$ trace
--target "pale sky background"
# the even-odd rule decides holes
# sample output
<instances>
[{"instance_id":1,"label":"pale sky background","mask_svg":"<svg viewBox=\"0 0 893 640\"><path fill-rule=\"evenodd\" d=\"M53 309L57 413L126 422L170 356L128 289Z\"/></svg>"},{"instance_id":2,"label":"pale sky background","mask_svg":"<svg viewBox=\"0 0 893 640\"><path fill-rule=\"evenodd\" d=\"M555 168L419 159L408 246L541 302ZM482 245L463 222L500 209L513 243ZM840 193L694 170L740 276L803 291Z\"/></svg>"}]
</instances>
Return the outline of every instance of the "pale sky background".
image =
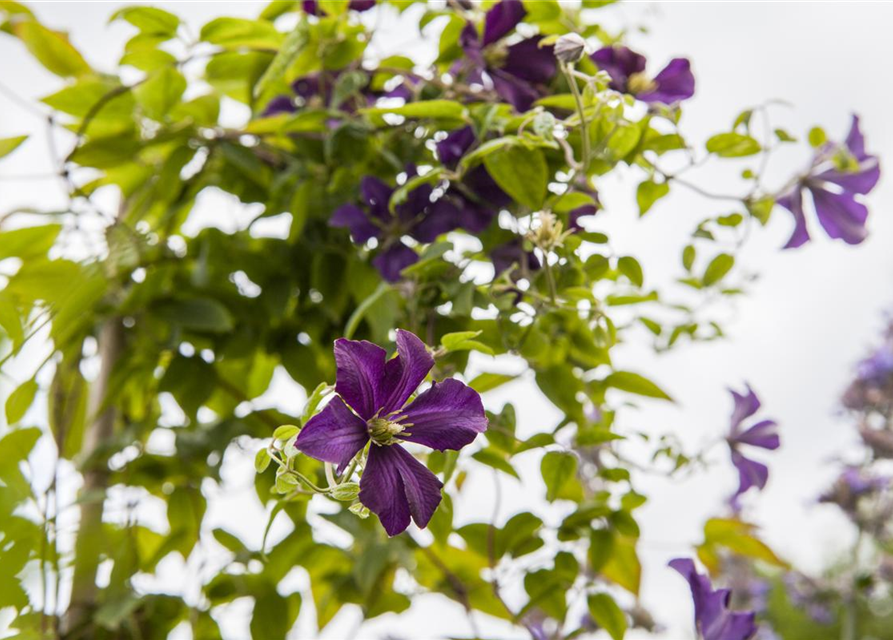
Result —
<instances>
[{"instance_id":1,"label":"pale sky background","mask_svg":"<svg viewBox=\"0 0 893 640\"><path fill-rule=\"evenodd\" d=\"M670 391L679 404L643 403L642 410L626 412L617 429L675 433L692 449L721 435L727 427L730 405L726 387L749 381L763 399L764 413L781 423L783 448L767 456L772 471L766 492L747 501L749 512L777 553L805 569L816 570L847 546L852 531L834 509L814 505L815 496L836 474L832 460L853 450L855 433L837 413L837 400L854 366L883 328L883 310L893 308L893 227L891 182L884 177L870 198L870 239L857 248L829 241L813 223L815 241L796 251L780 251L793 226L789 216L777 209L769 228L754 234L741 263L762 276L738 303L727 341L680 349L664 357L631 345L620 348L615 361L624 368L646 373ZM844 138L852 111L860 113L869 151L893 159L893 129L890 124L893 3L815 2L645 2L624 4L600 11L607 29L643 24L650 34L631 33L630 43L648 55L652 72L676 54L691 57L698 85L695 98L687 102L682 127L691 143L700 144L710 135L727 129L741 108L780 98L792 105L775 111L773 122L801 138L814 123L824 126L831 138ZM643 533L640 553L645 563L643 601L667 627L665 640L690 640L691 605L686 585L664 565L673 557L690 554L706 518L721 513L721 503L735 488L736 477L724 451L716 450L712 471L687 481L671 483L645 475L635 485L651 499L639 513ZM599 183L605 207L591 227L608 232L616 249L641 257L648 281L659 282L679 274L679 251L699 218L729 212L727 205L706 201L679 188L639 222L632 195L639 176L634 171ZM34 131L35 138L0 165L0 211L22 203L50 207L62 197L56 181L18 180L14 176L48 173L42 123L0 94L0 138ZM73 41L96 68L112 70L131 28L105 22L121 2L45 2L30 4L49 26L70 30ZM226 492L208 487L211 526L225 526L257 548L265 518L252 497L250 456L235 454L225 460ZM406 614L372 620L356 637L371 640L389 634L417 638L470 633L462 610L438 596L424 596ZM30 101L57 90L61 83L26 56L19 43L5 36L0 39L0 82ZM486 407L497 410L507 400L516 404L522 432L553 427L556 413L528 379L485 395ZM195 33L205 21L219 15L256 16L262 2L159 3L187 20ZM464 522L489 517L493 503L492 480L483 472L458 509ZM231 201L210 197L199 204L199 221L231 229L244 214ZM503 483L501 520L530 505L531 490L510 481ZM770 163L769 175L780 182L808 161L808 152L798 147ZM279 374L266 399L296 413L304 397ZM747 163L701 171L697 181L715 191L734 191L737 182L724 182ZM247 638L245 601L234 603L226 617L225 638ZM321 637L344 638L354 629L357 612L345 610ZM182 586L182 563L164 562L158 584L174 591ZM382 47L403 46L411 33L399 24L387 24ZM512 638L501 625L480 618L482 633ZM303 616L293 638L312 638L312 615ZM561 519L562 507L541 507L549 523ZM539 464L533 455L520 466L534 470ZM495 365L480 359L478 364L492 371ZM509 359L497 367L518 366Z\"/></svg>"}]
</instances>

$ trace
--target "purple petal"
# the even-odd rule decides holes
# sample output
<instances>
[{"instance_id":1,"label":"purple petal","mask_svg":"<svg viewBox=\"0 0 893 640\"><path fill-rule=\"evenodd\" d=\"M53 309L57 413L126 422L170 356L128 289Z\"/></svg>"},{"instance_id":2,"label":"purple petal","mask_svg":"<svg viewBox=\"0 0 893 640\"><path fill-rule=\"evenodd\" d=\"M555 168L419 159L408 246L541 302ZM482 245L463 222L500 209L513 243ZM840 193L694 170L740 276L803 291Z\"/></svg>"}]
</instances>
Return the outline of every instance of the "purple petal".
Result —
<instances>
[{"instance_id":1,"label":"purple petal","mask_svg":"<svg viewBox=\"0 0 893 640\"><path fill-rule=\"evenodd\" d=\"M533 271L538 270L541 266L539 261L533 253L524 251L522 243L518 237L508 242L498 246L491 250L490 257L493 263L496 275L511 268L514 263L521 267L525 267L529 271Z\"/></svg>"},{"instance_id":2,"label":"purple petal","mask_svg":"<svg viewBox=\"0 0 893 640\"><path fill-rule=\"evenodd\" d=\"M513 30L518 23L525 17L526 11L521 0L502 0L486 12L485 19L483 41L484 47L498 40Z\"/></svg>"},{"instance_id":3,"label":"purple petal","mask_svg":"<svg viewBox=\"0 0 893 640\"><path fill-rule=\"evenodd\" d=\"M459 44L465 53L468 60L473 67L482 68L485 66L483 57L481 41L477 29L473 23L467 22L460 35L459 40Z\"/></svg>"},{"instance_id":4,"label":"purple petal","mask_svg":"<svg viewBox=\"0 0 893 640\"><path fill-rule=\"evenodd\" d=\"M463 182L469 189L485 203L497 208L502 208L507 207L512 203L512 199L498 185L482 164L466 173Z\"/></svg>"},{"instance_id":5,"label":"purple petal","mask_svg":"<svg viewBox=\"0 0 893 640\"><path fill-rule=\"evenodd\" d=\"M734 448L731 453L732 462L739 472L739 487L736 494L741 495L747 491L752 487L763 489L767 483L769 470L767 466L746 457L736 450Z\"/></svg>"},{"instance_id":6,"label":"purple petal","mask_svg":"<svg viewBox=\"0 0 893 640\"><path fill-rule=\"evenodd\" d=\"M624 46L604 47L591 55L591 59L595 62L599 69L606 72L611 78L610 88L622 92L626 92L629 77L635 73L640 73L644 71L646 64L646 58Z\"/></svg>"},{"instance_id":7,"label":"purple petal","mask_svg":"<svg viewBox=\"0 0 893 640\"><path fill-rule=\"evenodd\" d=\"M407 198L405 202L396 207L396 212L400 220L407 223L412 221L422 215L431 205L431 196L433 192L433 187L429 184L422 184L407 194ZM416 174L413 166L413 171L407 178L413 178Z\"/></svg>"},{"instance_id":8,"label":"purple petal","mask_svg":"<svg viewBox=\"0 0 893 640\"><path fill-rule=\"evenodd\" d=\"M446 138L436 143L436 148L437 156L441 163L450 167L455 166L468 150L475 143L475 135L472 126L466 126L449 133Z\"/></svg>"},{"instance_id":9,"label":"purple petal","mask_svg":"<svg viewBox=\"0 0 893 640\"><path fill-rule=\"evenodd\" d=\"M815 175L813 179L830 182L840 186L844 191L861 194L866 194L870 192L877 183L880 177L880 168L875 160L869 160L865 162L865 167L855 172L845 173L840 171L835 168L826 170Z\"/></svg>"},{"instance_id":10,"label":"purple petal","mask_svg":"<svg viewBox=\"0 0 893 640\"><path fill-rule=\"evenodd\" d=\"M758 398L749 385L746 385L746 391L743 395L733 390L729 390L733 397L734 401L734 407L731 419L731 431L733 434L737 433L743 420L755 414L759 409L761 404Z\"/></svg>"},{"instance_id":11,"label":"purple petal","mask_svg":"<svg viewBox=\"0 0 893 640\"><path fill-rule=\"evenodd\" d=\"M386 351L380 347L367 341L354 341L341 338L335 341L334 354L336 365L336 381L335 390L363 420L371 419L379 408L380 387L385 371Z\"/></svg>"},{"instance_id":12,"label":"purple petal","mask_svg":"<svg viewBox=\"0 0 893 640\"><path fill-rule=\"evenodd\" d=\"M810 240L804 212L802 204L802 190L798 185L793 192L777 199L776 203L791 212L794 218L795 223L795 227L791 237L783 248L786 249L799 247Z\"/></svg>"},{"instance_id":13,"label":"purple petal","mask_svg":"<svg viewBox=\"0 0 893 640\"><path fill-rule=\"evenodd\" d=\"M366 466L360 482L359 500L378 516L389 536L398 535L408 527L411 517L421 529L425 527L442 499L441 492L442 484L435 475L399 445L383 446L373 445L370 450Z\"/></svg>"},{"instance_id":14,"label":"purple petal","mask_svg":"<svg viewBox=\"0 0 893 640\"><path fill-rule=\"evenodd\" d=\"M372 214L381 219L386 219L391 217L388 208L393 189L382 181L372 176L364 176L361 180L360 189L361 195L366 204L370 207Z\"/></svg>"},{"instance_id":15,"label":"purple petal","mask_svg":"<svg viewBox=\"0 0 893 640\"><path fill-rule=\"evenodd\" d=\"M580 231L584 230L578 219L582 217L595 215L598 211L598 207L594 204L584 205L570 211L568 215L568 229L576 231Z\"/></svg>"},{"instance_id":16,"label":"purple petal","mask_svg":"<svg viewBox=\"0 0 893 640\"><path fill-rule=\"evenodd\" d=\"M706 640L748 640L758 631L754 621L755 616L754 612L733 612L728 609L730 591L723 589L714 591L708 577L698 573L692 560L680 558L670 561L669 566L681 574L689 582L695 611L695 625L699 636Z\"/></svg>"},{"instance_id":17,"label":"purple petal","mask_svg":"<svg viewBox=\"0 0 893 640\"><path fill-rule=\"evenodd\" d=\"M428 243L433 242L438 236L458 228L459 211L456 206L445 198L441 198L433 204L428 212L418 223L413 226L411 233L412 237L421 242Z\"/></svg>"},{"instance_id":18,"label":"purple petal","mask_svg":"<svg viewBox=\"0 0 893 640\"><path fill-rule=\"evenodd\" d=\"M376 4L376 0L350 0L349 7L350 9L355 11L362 12L372 9Z\"/></svg>"},{"instance_id":19,"label":"purple petal","mask_svg":"<svg viewBox=\"0 0 893 640\"><path fill-rule=\"evenodd\" d=\"M262 116L267 117L284 113L295 113L296 108L290 96L280 95L273 98L267 105L262 113Z\"/></svg>"},{"instance_id":20,"label":"purple petal","mask_svg":"<svg viewBox=\"0 0 893 640\"><path fill-rule=\"evenodd\" d=\"M780 440L777 430L777 423L771 420L764 420L749 428L740 434L734 437L735 442L741 444L745 444L769 450L774 450L780 447Z\"/></svg>"},{"instance_id":21,"label":"purple petal","mask_svg":"<svg viewBox=\"0 0 893 640\"><path fill-rule=\"evenodd\" d=\"M510 74L515 77L533 84L545 84L553 79L557 70L557 63L554 54L554 47L550 46L539 47L542 38L538 36L529 38L508 47L505 60L499 69L503 72Z\"/></svg>"},{"instance_id":22,"label":"purple petal","mask_svg":"<svg viewBox=\"0 0 893 640\"><path fill-rule=\"evenodd\" d=\"M810 188L819 222L831 238L844 240L847 244L860 244L867 236L867 231L865 227L868 211L864 205L856 201L853 195L845 192L838 194L822 189Z\"/></svg>"},{"instance_id":23,"label":"purple petal","mask_svg":"<svg viewBox=\"0 0 893 640\"><path fill-rule=\"evenodd\" d=\"M479 393L456 379L447 379L440 383L435 382L432 387L421 394L401 412L407 417L401 421L409 425L406 432L399 435L401 439L420 444L442 451L448 449L458 450L472 442L478 434L486 430L488 423Z\"/></svg>"},{"instance_id":24,"label":"purple petal","mask_svg":"<svg viewBox=\"0 0 893 640\"><path fill-rule=\"evenodd\" d=\"M347 204L336 209L329 221L329 226L341 228L348 228L355 244L363 244L373 237L380 237L381 229L371 221L365 211L354 205Z\"/></svg>"},{"instance_id":25,"label":"purple petal","mask_svg":"<svg viewBox=\"0 0 893 640\"><path fill-rule=\"evenodd\" d=\"M412 333L404 330L398 330L396 339L398 355L386 363L381 389L380 404L382 417L402 408L406 401L426 377L434 364L434 359L422 341Z\"/></svg>"},{"instance_id":26,"label":"purple petal","mask_svg":"<svg viewBox=\"0 0 893 640\"><path fill-rule=\"evenodd\" d=\"M636 95L639 99L645 102L656 102L666 104L672 104L691 97L694 93L695 80L690 68L690 62L683 58L674 58L654 79L655 86L654 90Z\"/></svg>"},{"instance_id":27,"label":"purple petal","mask_svg":"<svg viewBox=\"0 0 893 640\"><path fill-rule=\"evenodd\" d=\"M294 444L299 450L316 459L342 466L348 464L355 455L365 446L369 439L365 421L353 413L340 397L333 397L323 410L309 420L297 436Z\"/></svg>"},{"instance_id":28,"label":"purple petal","mask_svg":"<svg viewBox=\"0 0 893 640\"><path fill-rule=\"evenodd\" d=\"M526 112L532 107L534 102L540 98L540 93L533 87L529 83L501 70L491 70L490 74L494 89L499 96L508 103L512 105L515 110L519 112Z\"/></svg>"},{"instance_id":29,"label":"purple petal","mask_svg":"<svg viewBox=\"0 0 893 640\"><path fill-rule=\"evenodd\" d=\"M291 85L294 93L305 100L312 98L320 93L320 73L315 73L296 79Z\"/></svg>"},{"instance_id":30,"label":"purple petal","mask_svg":"<svg viewBox=\"0 0 893 640\"><path fill-rule=\"evenodd\" d=\"M456 218L458 227L475 234L483 232L492 222L496 216L496 212L486 206L472 201L464 196L460 196L457 200L457 214Z\"/></svg>"},{"instance_id":31,"label":"purple petal","mask_svg":"<svg viewBox=\"0 0 893 640\"><path fill-rule=\"evenodd\" d=\"M377 255L371 262L379 272L384 280L393 283L399 281L402 270L418 261L418 254L410 248L401 242L396 242L387 249Z\"/></svg>"},{"instance_id":32,"label":"purple petal","mask_svg":"<svg viewBox=\"0 0 893 640\"><path fill-rule=\"evenodd\" d=\"M874 158L870 156L865 151L864 137L860 128L860 117L853 113L851 121L851 127L849 131L845 142L848 149L857 160L861 161Z\"/></svg>"}]
</instances>

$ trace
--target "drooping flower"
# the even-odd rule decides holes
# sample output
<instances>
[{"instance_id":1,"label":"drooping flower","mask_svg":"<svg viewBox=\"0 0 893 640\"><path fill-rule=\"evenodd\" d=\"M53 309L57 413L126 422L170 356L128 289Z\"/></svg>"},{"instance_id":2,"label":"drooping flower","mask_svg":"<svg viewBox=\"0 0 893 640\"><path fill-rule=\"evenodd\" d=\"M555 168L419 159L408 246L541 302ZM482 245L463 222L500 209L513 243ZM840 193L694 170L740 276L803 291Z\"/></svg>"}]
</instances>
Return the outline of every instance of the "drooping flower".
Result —
<instances>
[{"instance_id":1,"label":"drooping flower","mask_svg":"<svg viewBox=\"0 0 893 640\"><path fill-rule=\"evenodd\" d=\"M375 237L379 242L381 249L372 262L384 279L390 282L399 281L401 270L418 261L418 254L403 242L402 236L407 235L420 242L431 242L438 236L459 227L460 218L453 203L443 197L432 203L433 186L424 184L409 192L406 201L391 210L389 204L394 189L375 177L366 176L361 180L360 193L365 209L353 204L343 205L334 212L329 222L330 226L348 228L355 243L361 245ZM415 167L410 167L407 172L409 178L416 176Z\"/></svg>"},{"instance_id":2,"label":"drooping flower","mask_svg":"<svg viewBox=\"0 0 893 640\"><path fill-rule=\"evenodd\" d=\"M486 12L483 35L480 35L475 25L469 22L460 35L459 43L467 57L458 68L466 67L468 81L481 84L488 80L497 94L519 111L527 111L534 102L543 95L542 85L546 84L555 76L557 65L552 46L540 47L540 35L507 46L500 40L513 31L516 26L527 15L521 0L502 0Z\"/></svg>"},{"instance_id":3,"label":"drooping flower","mask_svg":"<svg viewBox=\"0 0 893 640\"><path fill-rule=\"evenodd\" d=\"M699 574L692 559L680 558L670 561L669 566L678 572L688 581L693 598L696 630L700 640L748 640L756 634L757 629L754 612L742 612L732 611L728 608L731 594L727 588L714 590L708 576Z\"/></svg>"},{"instance_id":4,"label":"drooping flower","mask_svg":"<svg viewBox=\"0 0 893 640\"><path fill-rule=\"evenodd\" d=\"M776 422L769 420L762 420L746 428L741 424L756 413L761 405L758 398L751 388L747 385L746 393L743 395L731 390L734 401L734 409L732 414L730 432L727 439L731 452L732 461L739 473L739 487L733 498L735 500L752 487L764 488L768 478L768 466L747 457L741 453L741 447L747 446L769 450L776 450L780 445Z\"/></svg>"},{"instance_id":5,"label":"drooping flower","mask_svg":"<svg viewBox=\"0 0 893 640\"><path fill-rule=\"evenodd\" d=\"M458 380L448 379L436 383L406 404L434 365L434 360L422 341L409 331L397 330L397 355L387 361L385 349L366 341L336 340L334 349L336 368L335 395L322 411L308 421L296 438L295 448L314 458L344 467L371 442L360 482L359 501L377 515L388 534L392 536L404 531L412 519L420 528L426 526L440 502L442 482L398 443L405 442L420 444L440 451L461 449L486 430L488 423L479 394Z\"/></svg>"},{"instance_id":6,"label":"drooping flower","mask_svg":"<svg viewBox=\"0 0 893 640\"><path fill-rule=\"evenodd\" d=\"M660 103L670 105L692 97L694 93L695 80L690 68L690 62L684 58L674 58L652 79L645 73L646 63L645 57L624 46L610 46L601 48L590 56L600 70L604 71L611 77L610 88L620 92L629 94L646 103Z\"/></svg>"},{"instance_id":7,"label":"drooping flower","mask_svg":"<svg viewBox=\"0 0 893 640\"><path fill-rule=\"evenodd\" d=\"M815 215L829 237L842 240L848 244L860 244L867 236L866 224L869 210L856 196L866 195L873 189L880 177L880 168L876 156L867 154L858 116L853 115L850 129L844 144L826 144L817 149L808 174L796 183L792 190L777 199L777 203L789 211L794 216L795 226L792 236L783 248L796 248L810 240L803 198L807 195L811 198Z\"/></svg>"}]
</instances>

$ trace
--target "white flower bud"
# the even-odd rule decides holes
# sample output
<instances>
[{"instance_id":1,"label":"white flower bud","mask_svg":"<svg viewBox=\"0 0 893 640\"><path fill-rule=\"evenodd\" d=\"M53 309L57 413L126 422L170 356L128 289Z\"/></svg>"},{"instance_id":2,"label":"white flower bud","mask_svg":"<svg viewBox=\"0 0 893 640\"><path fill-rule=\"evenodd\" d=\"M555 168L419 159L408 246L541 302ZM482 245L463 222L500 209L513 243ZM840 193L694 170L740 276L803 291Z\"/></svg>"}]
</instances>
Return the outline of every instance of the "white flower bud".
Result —
<instances>
[{"instance_id":1,"label":"white flower bud","mask_svg":"<svg viewBox=\"0 0 893 640\"><path fill-rule=\"evenodd\" d=\"M569 33L559 37L554 47L554 52L557 59L565 63L576 63L582 58L586 51L586 42L578 33Z\"/></svg>"}]
</instances>

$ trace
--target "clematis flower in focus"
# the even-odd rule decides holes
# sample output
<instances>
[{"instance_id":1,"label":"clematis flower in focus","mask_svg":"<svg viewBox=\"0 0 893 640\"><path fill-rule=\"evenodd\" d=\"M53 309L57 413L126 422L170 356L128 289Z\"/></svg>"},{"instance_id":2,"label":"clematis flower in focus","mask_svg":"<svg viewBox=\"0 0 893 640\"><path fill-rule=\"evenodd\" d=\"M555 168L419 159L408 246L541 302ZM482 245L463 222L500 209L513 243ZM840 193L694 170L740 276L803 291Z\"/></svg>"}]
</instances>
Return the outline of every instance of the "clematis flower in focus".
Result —
<instances>
[{"instance_id":1,"label":"clematis flower in focus","mask_svg":"<svg viewBox=\"0 0 893 640\"><path fill-rule=\"evenodd\" d=\"M795 222L794 232L784 248L796 248L811 240L806 219L805 196L811 199L815 215L829 237L842 240L848 244L860 244L867 236L866 223L869 209L856 197L870 193L880 178L880 167L876 157L865 152L865 144L858 116L853 115L850 129L844 144L826 144L816 150L808 175L799 180L792 190L777 199L777 203L789 211L793 215Z\"/></svg>"},{"instance_id":2,"label":"clematis flower in focus","mask_svg":"<svg viewBox=\"0 0 893 640\"><path fill-rule=\"evenodd\" d=\"M758 398L748 385L744 395L731 391L734 401L730 432L727 439L731 452L732 461L739 473L739 487L733 498L734 501L752 487L764 488L768 478L768 466L747 457L741 452L742 447L747 446L769 450L776 450L780 445L776 422L769 420L763 420L746 428L741 424L756 413L761 406Z\"/></svg>"},{"instance_id":3,"label":"clematis flower in focus","mask_svg":"<svg viewBox=\"0 0 893 640\"><path fill-rule=\"evenodd\" d=\"M496 93L520 112L527 111L543 94L541 86L549 82L556 74L557 65L552 46L540 47L540 35L509 45L500 41L511 32L527 13L521 0L502 0L486 12L482 36L473 23L468 23L460 35L459 42L466 56L464 63L468 71L468 81L484 85L484 78L488 79Z\"/></svg>"},{"instance_id":4,"label":"clematis flower in focus","mask_svg":"<svg viewBox=\"0 0 893 640\"><path fill-rule=\"evenodd\" d=\"M690 68L690 62L684 58L674 58L654 77L650 78L645 74L646 61L645 57L624 46L602 47L590 56L600 70L604 71L611 77L610 88L620 92L629 94L646 103L660 103L670 105L692 97L694 93L695 80Z\"/></svg>"},{"instance_id":5,"label":"clematis flower in focus","mask_svg":"<svg viewBox=\"0 0 893 640\"><path fill-rule=\"evenodd\" d=\"M756 625L754 612L738 612L728 609L731 593L728 589L713 589L709 577L698 573L692 559L680 558L670 561L669 566L681 574L689 583L694 604L695 624L698 637L702 640L748 640L754 637L758 629Z\"/></svg>"},{"instance_id":6,"label":"clematis flower in focus","mask_svg":"<svg viewBox=\"0 0 893 640\"><path fill-rule=\"evenodd\" d=\"M442 484L438 478L399 444L405 442L420 444L440 451L461 449L486 430L488 423L479 394L458 380L450 379L438 382L406 404L434 365L434 360L421 340L409 331L397 330L397 356L387 361L385 349L366 341L336 340L334 350L336 365L336 396L315 416L308 421L296 438L295 447L311 457L344 467L369 444L369 452L360 482L359 501L377 515L388 534L394 536L405 530L412 519L420 528L426 526L440 502Z\"/></svg>"}]
</instances>

